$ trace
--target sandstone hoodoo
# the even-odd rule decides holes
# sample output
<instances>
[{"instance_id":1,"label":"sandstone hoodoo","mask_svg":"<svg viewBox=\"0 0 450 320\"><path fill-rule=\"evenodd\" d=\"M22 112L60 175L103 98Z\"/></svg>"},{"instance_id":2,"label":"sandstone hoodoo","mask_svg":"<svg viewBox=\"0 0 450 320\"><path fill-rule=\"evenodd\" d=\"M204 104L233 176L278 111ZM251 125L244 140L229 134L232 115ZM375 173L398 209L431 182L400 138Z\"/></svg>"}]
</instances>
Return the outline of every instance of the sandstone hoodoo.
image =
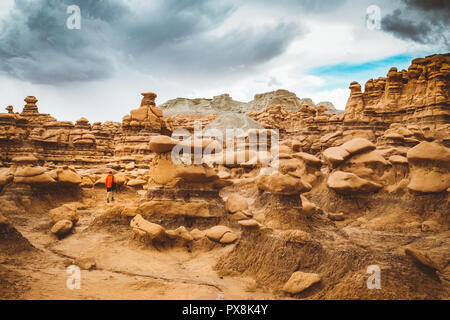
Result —
<instances>
[{"instance_id":1,"label":"sandstone hoodoo","mask_svg":"<svg viewBox=\"0 0 450 320\"><path fill-rule=\"evenodd\" d=\"M439 54L413 60L408 70L389 69L386 77L368 80L364 86L352 81L345 111L339 112L328 102L315 103L282 89L256 95L250 103L240 102L226 94L207 99L173 99L157 106L155 93L145 91L139 104L125 112L122 122L91 122L80 115L75 122L61 121L39 111L46 108L35 96L27 96L22 113L10 105L0 116L0 292L18 299L65 298L202 298L215 299L220 292L227 298L254 299L448 299L450 270L448 264L449 253L450 129L450 54ZM66 267L75 265L84 270L82 289L75 295L60 283L66 283ZM367 283L373 265L380 268L382 289L371 290ZM111 192L113 197L106 203L106 192Z\"/></svg>"},{"instance_id":2,"label":"sandstone hoodoo","mask_svg":"<svg viewBox=\"0 0 450 320\"><path fill-rule=\"evenodd\" d=\"M433 142L423 142L408 151L407 155L407 159L411 172L411 180L408 188L414 191L421 192L431 192L433 193L446 191L450 186L450 149L440 144Z\"/></svg>"}]
</instances>

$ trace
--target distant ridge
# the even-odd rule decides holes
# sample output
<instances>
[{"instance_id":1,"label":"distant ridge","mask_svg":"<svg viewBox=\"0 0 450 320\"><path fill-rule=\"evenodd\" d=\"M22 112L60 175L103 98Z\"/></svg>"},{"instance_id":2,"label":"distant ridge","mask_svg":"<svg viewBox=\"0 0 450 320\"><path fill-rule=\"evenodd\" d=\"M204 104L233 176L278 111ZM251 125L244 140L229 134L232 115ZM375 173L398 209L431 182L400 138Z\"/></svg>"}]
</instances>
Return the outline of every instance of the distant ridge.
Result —
<instances>
[{"instance_id":1,"label":"distant ridge","mask_svg":"<svg viewBox=\"0 0 450 320\"><path fill-rule=\"evenodd\" d=\"M159 106L163 111L164 115L168 116L176 114L201 114L230 112L243 113L251 111L256 111L263 110L271 105L284 105L288 111L296 111L304 104L314 107L321 105L328 107L328 113L334 113L339 114L343 112L338 110L334 107L333 103L326 101L315 104L311 98L298 98L295 93L282 89L278 90L255 95L253 100L247 103L234 100L229 94L224 94L216 96L212 98L197 98L193 99L183 98L178 98L169 100Z\"/></svg>"}]
</instances>

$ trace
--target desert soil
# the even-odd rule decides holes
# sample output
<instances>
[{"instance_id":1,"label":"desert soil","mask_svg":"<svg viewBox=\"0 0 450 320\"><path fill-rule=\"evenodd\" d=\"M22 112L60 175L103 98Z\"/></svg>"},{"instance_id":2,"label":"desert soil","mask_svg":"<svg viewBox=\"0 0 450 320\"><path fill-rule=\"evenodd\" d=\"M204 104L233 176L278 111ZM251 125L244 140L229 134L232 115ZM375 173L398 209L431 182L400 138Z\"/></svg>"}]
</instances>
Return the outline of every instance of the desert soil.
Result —
<instances>
[{"instance_id":1,"label":"desert soil","mask_svg":"<svg viewBox=\"0 0 450 320\"><path fill-rule=\"evenodd\" d=\"M194 300L237 299L271 299L276 298L270 290L258 287L253 279L234 275L221 276L213 268L219 258L233 249L233 245L209 251L197 251L189 252L188 248L174 248L161 251L153 247L144 245L133 239L129 228L112 226L108 231L90 227L92 221L99 212L112 204L105 203L103 190L92 191L90 199L86 201L87 205L71 235L60 240L48 232L52 225L49 216L41 214L38 207L35 212L31 211L24 215L9 215L8 219L23 236L29 240L36 250L26 251L12 255L0 254L0 299L190 299ZM96 267L90 270L81 269L80 289L69 289L66 282L70 276L67 272L67 267L79 261L95 261ZM137 193L128 193L117 196L115 203L131 203L137 199Z\"/></svg>"}]
</instances>

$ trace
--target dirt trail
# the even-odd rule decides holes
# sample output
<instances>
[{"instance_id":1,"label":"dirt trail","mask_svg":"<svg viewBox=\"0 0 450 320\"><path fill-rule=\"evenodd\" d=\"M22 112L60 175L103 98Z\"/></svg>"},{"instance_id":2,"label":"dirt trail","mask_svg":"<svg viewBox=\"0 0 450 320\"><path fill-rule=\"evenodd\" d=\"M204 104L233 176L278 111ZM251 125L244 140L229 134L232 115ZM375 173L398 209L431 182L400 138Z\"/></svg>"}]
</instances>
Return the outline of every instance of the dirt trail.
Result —
<instances>
[{"instance_id":1,"label":"dirt trail","mask_svg":"<svg viewBox=\"0 0 450 320\"><path fill-rule=\"evenodd\" d=\"M116 232L98 229L91 230L90 226L95 216L108 205L103 202L103 193L97 191L86 201L87 205L71 235L60 240L49 233L51 224L48 216L30 212L25 216L9 216L8 218L22 235L29 240L36 250L19 253L12 256L0 256L0 278L4 285L0 287L0 298L17 299L211 299L275 299L270 290L259 288L251 278L241 277L219 276L213 268L219 258L232 250L233 246L206 251L196 251L190 252L185 248L175 248L162 251L140 243L131 237L132 231L128 228L117 228ZM69 290L66 282L70 275L67 271L67 267L77 263L76 258L95 261L96 267L92 270L81 270L81 278L80 289ZM131 203L136 200L128 195L117 198L116 203Z\"/></svg>"}]
</instances>

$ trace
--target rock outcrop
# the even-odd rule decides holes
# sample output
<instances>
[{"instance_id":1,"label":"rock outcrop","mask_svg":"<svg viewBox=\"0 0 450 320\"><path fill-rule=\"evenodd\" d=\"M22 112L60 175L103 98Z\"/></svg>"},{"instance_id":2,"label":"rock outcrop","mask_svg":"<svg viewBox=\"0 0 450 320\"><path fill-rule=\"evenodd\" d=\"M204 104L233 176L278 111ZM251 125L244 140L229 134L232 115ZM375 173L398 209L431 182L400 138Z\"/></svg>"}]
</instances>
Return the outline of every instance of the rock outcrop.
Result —
<instances>
[{"instance_id":1,"label":"rock outcrop","mask_svg":"<svg viewBox=\"0 0 450 320\"><path fill-rule=\"evenodd\" d=\"M158 133L161 131L163 123L162 118L163 114L161 109L156 106L155 100L157 96L155 93L142 93L143 97L140 107L137 109L131 110L130 115L123 116L123 121L122 125L125 133L130 132L137 132L144 131Z\"/></svg>"},{"instance_id":2,"label":"rock outcrop","mask_svg":"<svg viewBox=\"0 0 450 320\"><path fill-rule=\"evenodd\" d=\"M144 204L145 208L144 210L146 215L168 215L184 217L194 217L203 218L220 217L224 216L225 212L224 204L218 194L219 189L227 184L226 180L221 179L213 169L203 164L201 160L202 155L200 153L200 163L191 163L195 160L191 142L195 144L194 140L188 141L187 148L179 150L183 152L176 154L181 157L175 160L171 149L180 146L184 143L177 141L168 137L159 136L152 139L150 144L152 149L156 154L152 162L150 169L150 178L148 182L148 190L147 197L150 201ZM200 143L200 150L207 148L211 141L203 140ZM190 163L183 163L183 159ZM166 200L171 198L171 202Z\"/></svg>"},{"instance_id":3,"label":"rock outcrop","mask_svg":"<svg viewBox=\"0 0 450 320\"><path fill-rule=\"evenodd\" d=\"M228 93L216 96L211 99L203 98L192 99L184 98L178 98L170 100L158 106L164 111L164 115L170 117L178 114L191 115L202 115L214 113L244 113L252 111L258 111L263 110L269 106L274 105L284 105L290 111L297 111L303 105L307 105L312 107L323 106L327 108L329 113L340 113L343 111L338 111L331 102L326 101L315 104L311 98L298 98L295 93L282 89L255 95L253 100L247 103L233 100Z\"/></svg>"},{"instance_id":4,"label":"rock outcrop","mask_svg":"<svg viewBox=\"0 0 450 320\"><path fill-rule=\"evenodd\" d=\"M339 193L347 194L352 193L358 193L371 192L376 191L382 188L382 186L373 182L363 179L352 173L337 171L329 176L327 183L328 187L334 190Z\"/></svg>"},{"instance_id":5,"label":"rock outcrop","mask_svg":"<svg viewBox=\"0 0 450 320\"><path fill-rule=\"evenodd\" d=\"M264 110L248 112L248 116L259 122L266 128L279 128L283 138L289 138L298 141L298 145L304 152L317 153L327 148L336 146L354 138L358 137L367 139L374 143L381 143L392 146L398 144L412 146L426 139L432 139L441 140L448 148L450 132L449 121L450 116L449 105L450 54L441 54L413 60L408 70L398 71L394 68L390 70L386 78L367 81L364 93L360 84L353 81L350 85L351 94L348 100L344 114L328 114L326 106L313 106L304 104L296 111L291 111L283 105L270 105Z\"/></svg>"},{"instance_id":6,"label":"rock outcrop","mask_svg":"<svg viewBox=\"0 0 450 320\"><path fill-rule=\"evenodd\" d=\"M34 158L34 162L41 164L48 162L52 162L56 164L70 164L97 165L101 163L107 163L114 155L114 137L120 128L120 124L109 122L91 124L83 117L74 124L68 121L58 121L49 115L40 113L36 104L37 100L35 97L27 97L25 106L22 113L12 113L12 107L8 109L8 113L0 113L0 161L9 164L21 162L26 158Z\"/></svg>"},{"instance_id":7,"label":"rock outcrop","mask_svg":"<svg viewBox=\"0 0 450 320\"><path fill-rule=\"evenodd\" d=\"M315 284L315 283L320 282L321 278L319 274L311 273L307 273L299 271L293 273L291 277L285 285L284 284L283 291L292 294L297 294L301 292Z\"/></svg>"},{"instance_id":8,"label":"rock outcrop","mask_svg":"<svg viewBox=\"0 0 450 320\"><path fill-rule=\"evenodd\" d=\"M159 106L164 112L165 117L177 114L205 114L227 112L236 112L241 113L245 111L247 104L242 102L236 101L231 98L229 94L224 94L217 96L215 96L211 99L202 98L196 99L178 98L170 100Z\"/></svg>"},{"instance_id":9,"label":"rock outcrop","mask_svg":"<svg viewBox=\"0 0 450 320\"><path fill-rule=\"evenodd\" d=\"M434 193L446 191L450 186L450 148L447 148L435 142L423 142L408 151L407 156L407 161L410 166L411 178L408 188L414 191L424 193Z\"/></svg>"}]
</instances>

